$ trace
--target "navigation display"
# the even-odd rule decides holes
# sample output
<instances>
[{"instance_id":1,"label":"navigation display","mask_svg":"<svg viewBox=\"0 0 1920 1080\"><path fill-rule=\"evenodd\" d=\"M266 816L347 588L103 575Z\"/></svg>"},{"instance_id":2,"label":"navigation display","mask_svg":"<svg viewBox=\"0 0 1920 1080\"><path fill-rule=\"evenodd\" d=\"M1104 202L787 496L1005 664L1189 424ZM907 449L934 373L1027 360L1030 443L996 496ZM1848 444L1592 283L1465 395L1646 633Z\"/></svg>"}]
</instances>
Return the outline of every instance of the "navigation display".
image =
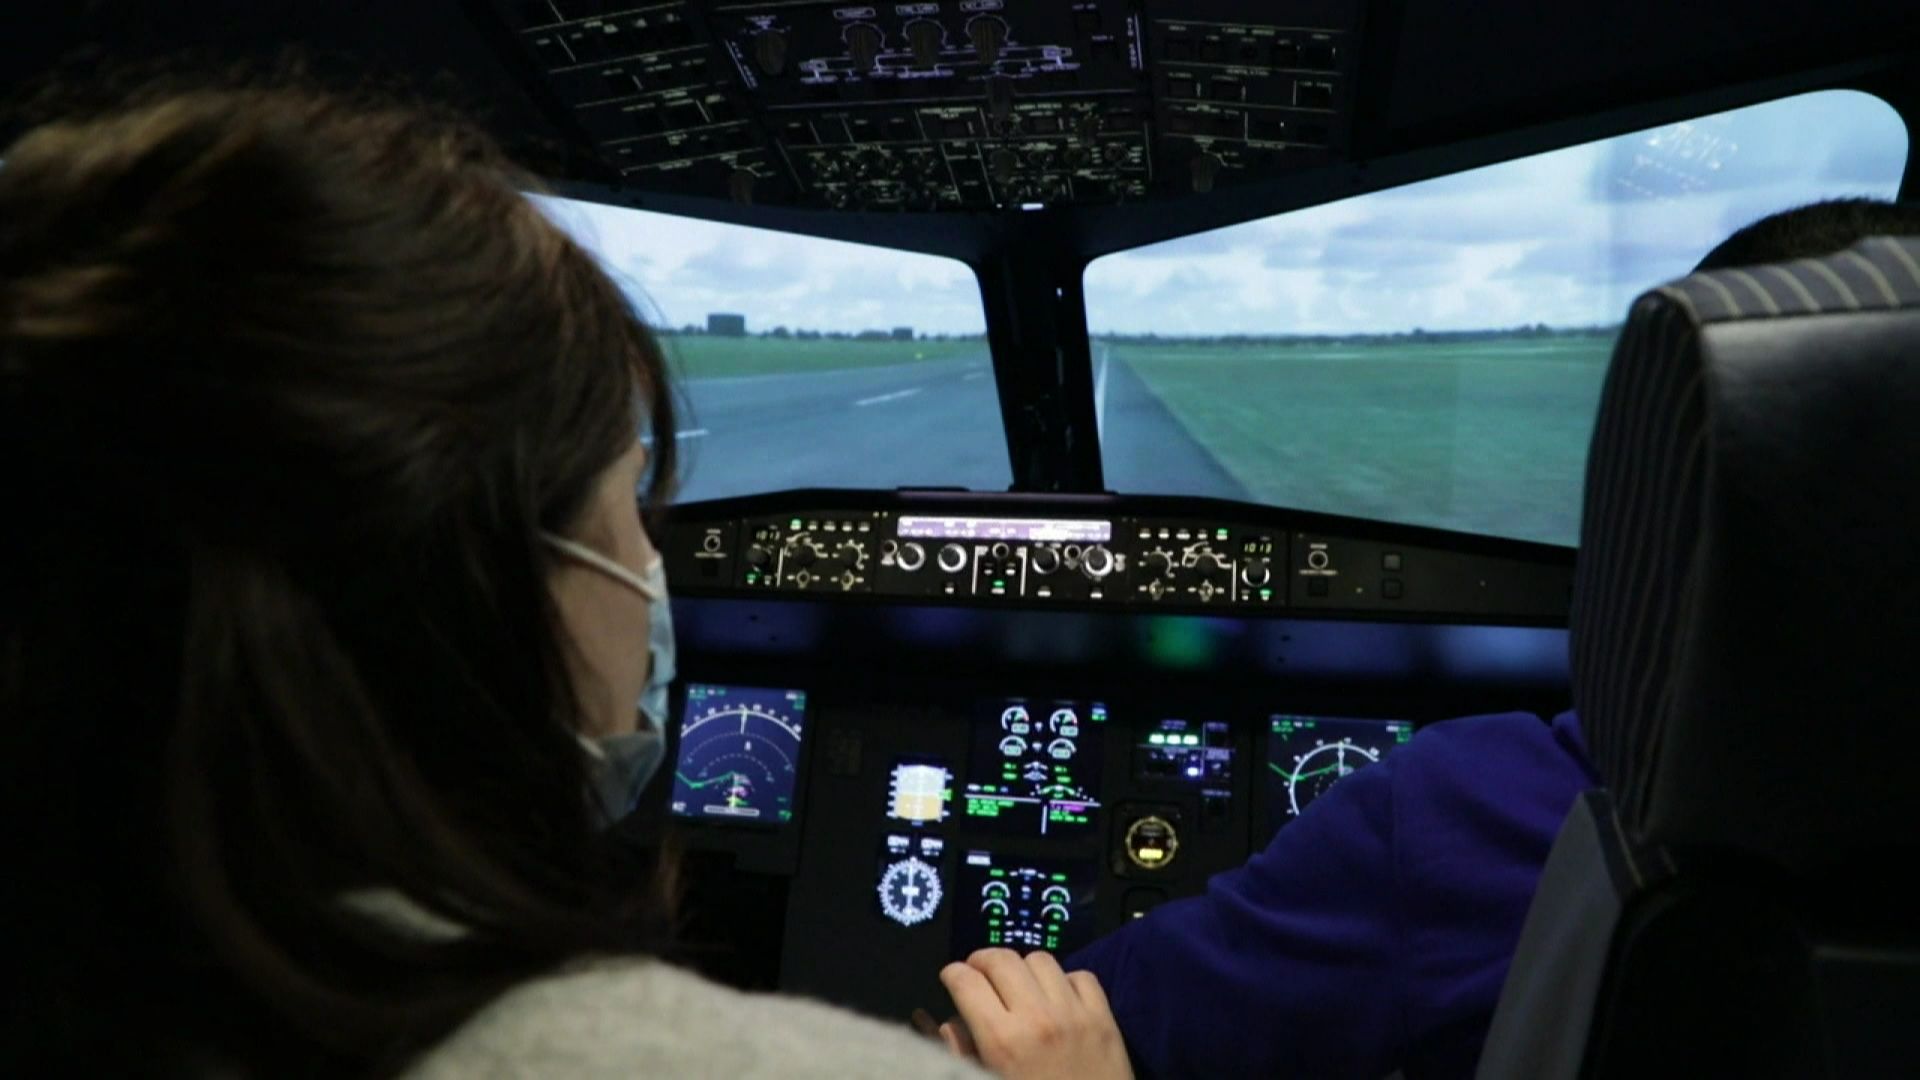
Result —
<instances>
[{"instance_id":1,"label":"navigation display","mask_svg":"<svg viewBox=\"0 0 1920 1080\"><path fill-rule=\"evenodd\" d=\"M1100 805L1097 796L1101 779L1100 739L1108 716L1103 703L1014 699L997 704L975 724L964 812L971 823L996 831L1045 835L1080 832L1091 828Z\"/></svg>"},{"instance_id":2,"label":"navigation display","mask_svg":"<svg viewBox=\"0 0 1920 1080\"><path fill-rule=\"evenodd\" d=\"M1019 519L921 516L903 515L898 519L898 535L904 539L944 539L997 540L1021 542L1054 542L1105 543L1112 539L1111 522L1041 519Z\"/></svg>"},{"instance_id":3,"label":"navigation display","mask_svg":"<svg viewBox=\"0 0 1920 1080\"><path fill-rule=\"evenodd\" d=\"M890 819L918 826L944 822L950 815L950 807L953 795L953 775L944 760L911 758L896 761L889 778L887 815Z\"/></svg>"},{"instance_id":4,"label":"navigation display","mask_svg":"<svg viewBox=\"0 0 1920 1080\"><path fill-rule=\"evenodd\" d=\"M1026 953L1039 949L1059 954L1071 952L1091 939L1094 921L1092 907L1098 868L1094 861L1013 858L982 850L966 851L955 883L953 948L956 960L980 948L1003 947Z\"/></svg>"},{"instance_id":5,"label":"navigation display","mask_svg":"<svg viewBox=\"0 0 1920 1080\"><path fill-rule=\"evenodd\" d=\"M804 726L806 695L804 691L697 684L689 684L681 720L670 810L677 817L778 826L791 821Z\"/></svg>"},{"instance_id":6,"label":"navigation display","mask_svg":"<svg viewBox=\"0 0 1920 1080\"><path fill-rule=\"evenodd\" d=\"M1411 739L1415 728L1410 721L1277 715L1270 717L1266 776L1269 830L1273 832L1305 811L1310 804L1346 776L1381 760L1385 755Z\"/></svg>"}]
</instances>

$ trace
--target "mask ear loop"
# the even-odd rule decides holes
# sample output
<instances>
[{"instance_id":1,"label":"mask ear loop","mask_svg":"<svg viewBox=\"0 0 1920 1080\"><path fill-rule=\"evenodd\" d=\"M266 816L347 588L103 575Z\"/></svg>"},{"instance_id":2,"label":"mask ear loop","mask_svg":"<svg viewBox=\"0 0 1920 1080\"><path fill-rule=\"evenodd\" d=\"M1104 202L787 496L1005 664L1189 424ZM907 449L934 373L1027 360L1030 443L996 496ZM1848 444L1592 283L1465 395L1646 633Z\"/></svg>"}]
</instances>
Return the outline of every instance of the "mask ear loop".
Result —
<instances>
[{"instance_id":1,"label":"mask ear loop","mask_svg":"<svg viewBox=\"0 0 1920 1080\"><path fill-rule=\"evenodd\" d=\"M659 591L641 575L592 549L571 540L549 533L542 532L541 536L544 542L565 554L612 577L633 589L651 602L660 602L663 598ZM650 572L662 557L656 550L649 568Z\"/></svg>"}]
</instances>

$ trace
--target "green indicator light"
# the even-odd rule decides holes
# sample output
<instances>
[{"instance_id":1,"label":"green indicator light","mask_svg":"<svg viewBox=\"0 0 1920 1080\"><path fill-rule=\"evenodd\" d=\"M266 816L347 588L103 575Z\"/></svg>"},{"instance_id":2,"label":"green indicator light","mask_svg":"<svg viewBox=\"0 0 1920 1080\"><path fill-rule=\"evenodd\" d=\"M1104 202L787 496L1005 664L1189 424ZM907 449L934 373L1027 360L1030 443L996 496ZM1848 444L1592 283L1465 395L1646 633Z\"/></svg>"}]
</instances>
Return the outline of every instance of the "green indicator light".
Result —
<instances>
[{"instance_id":1,"label":"green indicator light","mask_svg":"<svg viewBox=\"0 0 1920 1080\"><path fill-rule=\"evenodd\" d=\"M1005 580L997 579L992 582L993 588L1005 588Z\"/></svg>"},{"instance_id":2,"label":"green indicator light","mask_svg":"<svg viewBox=\"0 0 1920 1080\"><path fill-rule=\"evenodd\" d=\"M1065 882L1068 876L1064 873L1056 873L1050 876L1052 881L1059 882Z\"/></svg>"},{"instance_id":3,"label":"green indicator light","mask_svg":"<svg viewBox=\"0 0 1920 1080\"><path fill-rule=\"evenodd\" d=\"M1196 746L1199 742L1198 736L1194 735L1188 735L1184 737L1184 744L1190 746Z\"/></svg>"},{"instance_id":4,"label":"green indicator light","mask_svg":"<svg viewBox=\"0 0 1920 1080\"><path fill-rule=\"evenodd\" d=\"M790 520L790 527L794 529L799 529L802 524L802 519L796 518Z\"/></svg>"},{"instance_id":5,"label":"green indicator light","mask_svg":"<svg viewBox=\"0 0 1920 1080\"><path fill-rule=\"evenodd\" d=\"M1216 530L1216 538L1223 541L1227 539L1229 534L1227 528L1220 528Z\"/></svg>"},{"instance_id":6,"label":"green indicator light","mask_svg":"<svg viewBox=\"0 0 1920 1080\"><path fill-rule=\"evenodd\" d=\"M990 877L1005 877L1005 870L995 868L989 870Z\"/></svg>"},{"instance_id":7,"label":"green indicator light","mask_svg":"<svg viewBox=\"0 0 1920 1080\"><path fill-rule=\"evenodd\" d=\"M1152 733L1149 738L1150 744L1156 745L1160 745L1164 743L1164 736L1160 733Z\"/></svg>"},{"instance_id":8,"label":"green indicator light","mask_svg":"<svg viewBox=\"0 0 1920 1080\"><path fill-rule=\"evenodd\" d=\"M1270 599L1272 595L1272 590L1264 588L1260 590L1260 595L1263 600Z\"/></svg>"}]
</instances>

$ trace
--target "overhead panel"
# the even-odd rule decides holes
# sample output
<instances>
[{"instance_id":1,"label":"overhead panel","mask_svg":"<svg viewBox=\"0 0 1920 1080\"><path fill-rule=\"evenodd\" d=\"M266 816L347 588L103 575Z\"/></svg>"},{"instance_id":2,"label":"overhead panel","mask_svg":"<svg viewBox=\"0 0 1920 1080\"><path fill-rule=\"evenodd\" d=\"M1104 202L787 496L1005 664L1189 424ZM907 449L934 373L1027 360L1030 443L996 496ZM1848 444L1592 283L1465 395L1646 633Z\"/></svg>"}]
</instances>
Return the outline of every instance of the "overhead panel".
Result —
<instances>
[{"instance_id":1,"label":"overhead panel","mask_svg":"<svg viewBox=\"0 0 1920 1080\"><path fill-rule=\"evenodd\" d=\"M973 210L1033 204L1101 204L1199 193L1337 159L1347 146L1351 76L1359 47L1357 0L1292 0L1286 3L967 0L866 5L804 0L783 3L673 2L634 6L614 0L496 0L496 9L573 123L625 182L636 189L832 209Z\"/></svg>"}]
</instances>

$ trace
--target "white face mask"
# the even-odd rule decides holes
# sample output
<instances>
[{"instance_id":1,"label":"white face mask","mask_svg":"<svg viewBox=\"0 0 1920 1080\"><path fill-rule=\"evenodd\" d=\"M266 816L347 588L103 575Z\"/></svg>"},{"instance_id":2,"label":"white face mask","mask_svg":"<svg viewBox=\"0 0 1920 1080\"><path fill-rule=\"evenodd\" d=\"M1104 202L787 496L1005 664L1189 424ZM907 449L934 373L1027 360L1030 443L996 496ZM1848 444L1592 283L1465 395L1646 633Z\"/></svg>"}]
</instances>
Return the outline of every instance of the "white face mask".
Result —
<instances>
[{"instance_id":1,"label":"white face mask","mask_svg":"<svg viewBox=\"0 0 1920 1080\"><path fill-rule=\"evenodd\" d=\"M543 541L569 557L635 590L649 601L649 676L636 707L648 723L634 732L594 739L579 736L590 757L590 769L597 797L609 824L629 814L664 756L669 687L675 675L675 642L662 557L656 552L643 573L638 573L575 541L542 532Z\"/></svg>"}]
</instances>

